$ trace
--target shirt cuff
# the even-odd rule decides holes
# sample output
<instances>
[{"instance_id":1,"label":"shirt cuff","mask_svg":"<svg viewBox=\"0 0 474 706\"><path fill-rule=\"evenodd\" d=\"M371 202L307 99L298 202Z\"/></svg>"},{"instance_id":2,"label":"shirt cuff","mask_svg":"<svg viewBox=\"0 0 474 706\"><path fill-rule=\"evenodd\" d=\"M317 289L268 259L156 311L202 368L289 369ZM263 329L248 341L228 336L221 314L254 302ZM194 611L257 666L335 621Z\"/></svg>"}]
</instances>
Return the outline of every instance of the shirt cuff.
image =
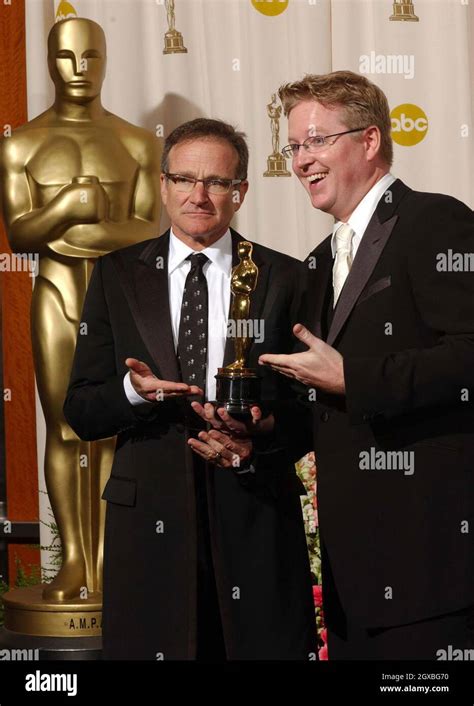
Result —
<instances>
[{"instance_id":1,"label":"shirt cuff","mask_svg":"<svg viewBox=\"0 0 474 706\"><path fill-rule=\"evenodd\" d=\"M252 473L253 474L257 471L252 463L250 466L246 467L241 467L241 470L236 470L235 468L233 469L235 474L238 475L244 475L248 473Z\"/></svg>"},{"instance_id":2,"label":"shirt cuff","mask_svg":"<svg viewBox=\"0 0 474 706\"><path fill-rule=\"evenodd\" d=\"M136 391L133 386L130 379L130 370L124 377L123 382L124 390L127 397L131 405L136 406L144 404L154 404L150 401L145 399L140 395Z\"/></svg>"}]
</instances>

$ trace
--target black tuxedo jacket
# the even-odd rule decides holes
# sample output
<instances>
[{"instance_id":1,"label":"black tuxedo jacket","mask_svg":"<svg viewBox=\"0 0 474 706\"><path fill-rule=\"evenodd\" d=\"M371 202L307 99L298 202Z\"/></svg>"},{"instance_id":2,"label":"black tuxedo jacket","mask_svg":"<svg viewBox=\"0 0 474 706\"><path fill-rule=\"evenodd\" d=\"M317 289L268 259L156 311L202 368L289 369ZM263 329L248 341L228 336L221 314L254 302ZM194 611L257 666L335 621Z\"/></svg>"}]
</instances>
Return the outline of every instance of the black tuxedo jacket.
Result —
<instances>
[{"instance_id":1,"label":"black tuxedo jacket","mask_svg":"<svg viewBox=\"0 0 474 706\"><path fill-rule=\"evenodd\" d=\"M103 496L107 503L104 569L103 633L105 658L155 659L158 652L166 659L193 659L196 649L196 510L194 480L194 456L186 441L202 425L186 400L171 399L151 405L131 406L124 392L125 359L130 356L145 361L160 379L177 380L181 379L172 336L168 291L168 267L169 232L162 236L109 254L97 260L87 294L82 319L88 326L88 336L79 335L64 412L70 425L82 439L93 440L118 435L112 471ZM282 445L275 439L258 453L255 461L256 473L239 476L233 470L207 466L205 470L213 560L227 653L230 659L270 658L305 659L314 648L315 627L309 566L299 497L302 487ZM251 347L248 366L255 367L262 352L291 349L291 329L298 303L302 263L255 243L253 258L259 269L258 285L251 299L250 319L264 319L264 341ZM265 370L261 393L266 400L278 400L288 394L286 381ZM232 231L234 264L238 263L237 246L242 237ZM224 363L233 361L233 344L229 338ZM164 531L155 531L160 520Z\"/></svg>"},{"instance_id":2,"label":"black tuxedo jacket","mask_svg":"<svg viewBox=\"0 0 474 706\"><path fill-rule=\"evenodd\" d=\"M318 393L314 411L314 444L318 474L318 504L322 544L324 605L327 622L333 630L344 636L347 619L372 629L401 624L461 609L474 603L474 406L474 272L443 271L441 254L474 252L474 215L468 207L449 196L414 192L397 179L383 195L363 237L336 308L332 309L332 256L329 236L310 254L306 262L308 278L306 323L312 332L336 348L344 358L346 397ZM303 439L304 416L294 431L295 439ZM291 420L280 415L280 429L288 428ZM301 443L294 454L299 457L306 449Z\"/></svg>"}]
</instances>

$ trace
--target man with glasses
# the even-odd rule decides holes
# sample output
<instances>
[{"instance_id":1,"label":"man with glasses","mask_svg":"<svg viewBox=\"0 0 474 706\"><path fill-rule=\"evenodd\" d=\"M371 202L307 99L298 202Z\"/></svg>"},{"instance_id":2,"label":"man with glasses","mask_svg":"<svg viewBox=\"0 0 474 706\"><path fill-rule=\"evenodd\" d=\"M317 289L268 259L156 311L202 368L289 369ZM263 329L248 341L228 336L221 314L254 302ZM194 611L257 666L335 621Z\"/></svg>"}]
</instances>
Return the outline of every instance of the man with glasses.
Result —
<instances>
[{"instance_id":1,"label":"man with glasses","mask_svg":"<svg viewBox=\"0 0 474 706\"><path fill-rule=\"evenodd\" d=\"M79 335L64 412L79 437L88 440L118 435L113 469L103 496L107 503L104 566L103 634L106 659L196 659L204 662L231 659L314 659L315 627L309 566L299 494L303 491L284 447L274 435L264 436L267 420L256 406L248 424L231 419L224 410L214 410L216 372L234 359L233 341L228 336L231 268L238 263L238 247L243 238L229 227L232 217L243 203L247 189L248 149L243 135L219 120L197 119L175 129L166 139L162 158L161 195L172 225L165 235L99 258L93 273L82 317L88 335ZM258 280L251 299L250 320L261 324L249 352L248 365L256 368L259 354L273 349L291 351L292 325L296 320L302 263L254 243L252 257L258 269ZM289 394L287 382L268 369L262 380L262 399L276 401ZM249 438L248 428L261 431L261 437Z\"/></svg>"},{"instance_id":2,"label":"man with glasses","mask_svg":"<svg viewBox=\"0 0 474 706\"><path fill-rule=\"evenodd\" d=\"M437 659L455 648L465 655L474 647L474 555L473 532L474 412L472 404L474 385L474 280L465 255L474 252L474 222L472 210L452 197L413 191L389 172L393 159L389 107L384 93L366 78L345 70L322 76L311 75L281 88L279 94L289 122L289 144L282 152L293 159L293 167L314 207L334 216L333 232L307 257L307 311L294 330L301 350L291 355L262 355L261 362L302 383L313 404L314 445L318 470L319 519L322 542L324 609L328 632L328 659ZM307 422L306 407L294 405L290 415L277 414L275 430L282 435L286 429L301 430ZM460 253L456 267L449 267L449 252Z\"/></svg>"}]
</instances>

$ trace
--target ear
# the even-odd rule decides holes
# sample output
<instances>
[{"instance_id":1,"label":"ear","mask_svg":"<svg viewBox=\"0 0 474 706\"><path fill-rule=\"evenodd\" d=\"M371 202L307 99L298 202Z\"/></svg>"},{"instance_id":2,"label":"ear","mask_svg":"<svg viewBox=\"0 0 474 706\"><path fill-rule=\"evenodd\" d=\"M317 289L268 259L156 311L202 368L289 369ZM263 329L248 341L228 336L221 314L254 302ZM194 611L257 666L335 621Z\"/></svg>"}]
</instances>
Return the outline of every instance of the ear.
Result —
<instances>
[{"instance_id":1,"label":"ear","mask_svg":"<svg viewBox=\"0 0 474 706\"><path fill-rule=\"evenodd\" d=\"M166 178L163 173L160 176L160 185L161 199L163 204L166 205L168 192L167 193L168 186Z\"/></svg>"},{"instance_id":2,"label":"ear","mask_svg":"<svg viewBox=\"0 0 474 706\"><path fill-rule=\"evenodd\" d=\"M248 190L249 184L247 180L244 180L238 187L233 189L232 195L232 199L234 207L234 211L237 212L240 208L245 198L245 196Z\"/></svg>"},{"instance_id":3,"label":"ear","mask_svg":"<svg viewBox=\"0 0 474 706\"><path fill-rule=\"evenodd\" d=\"M381 136L380 129L376 126L369 126L365 131L364 136L364 140L366 148L366 155L368 161L372 161L376 158L380 151L381 145Z\"/></svg>"}]
</instances>

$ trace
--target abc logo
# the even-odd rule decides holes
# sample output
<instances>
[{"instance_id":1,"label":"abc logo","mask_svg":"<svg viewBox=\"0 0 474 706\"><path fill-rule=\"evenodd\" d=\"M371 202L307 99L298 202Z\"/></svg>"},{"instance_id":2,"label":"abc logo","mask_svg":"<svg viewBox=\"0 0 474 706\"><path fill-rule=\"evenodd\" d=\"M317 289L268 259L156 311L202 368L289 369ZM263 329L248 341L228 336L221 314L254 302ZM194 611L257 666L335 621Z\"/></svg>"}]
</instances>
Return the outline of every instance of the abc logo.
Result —
<instances>
[{"instance_id":1,"label":"abc logo","mask_svg":"<svg viewBox=\"0 0 474 706\"><path fill-rule=\"evenodd\" d=\"M390 114L391 120L391 135L393 140L397 143L404 146L412 146L424 139L428 129L428 120L424 110L413 104L401 104L393 109Z\"/></svg>"},{"instance_id":2,"label":"abc logo","mask_svg":"<svg viewBox=\"0 0 474 706\"><path fill-rule=\"evenodd\" d=\"M253 6L260 12L265 15L270 16L275 16L281 14L287 8L289 0L251 0Z\"/></svg>"}]
</instances>

